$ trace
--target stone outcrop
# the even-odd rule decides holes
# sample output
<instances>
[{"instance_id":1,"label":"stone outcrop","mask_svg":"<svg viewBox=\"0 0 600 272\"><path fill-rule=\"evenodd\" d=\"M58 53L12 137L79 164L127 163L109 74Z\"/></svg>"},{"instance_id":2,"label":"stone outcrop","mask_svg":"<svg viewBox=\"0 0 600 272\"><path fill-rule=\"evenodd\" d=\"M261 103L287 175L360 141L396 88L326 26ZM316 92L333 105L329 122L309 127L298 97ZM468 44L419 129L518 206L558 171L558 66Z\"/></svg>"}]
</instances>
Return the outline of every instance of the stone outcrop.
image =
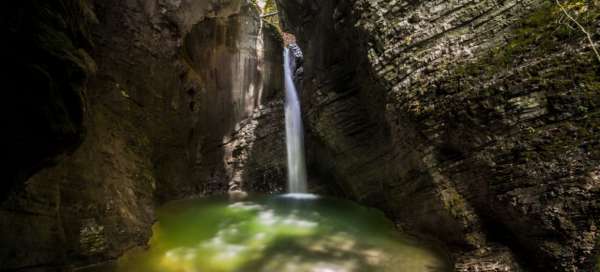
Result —
<instances>
[{"instance_id":1,"label":"stone outcrop","mask_svg":"<svg viewBox=\"0 0 600 272\"><path fill-rule=\"evenodd\" d=\"M590 271L597 253L598 197L598 100L598 63L584 35L568 21L556 5L542 1L348 1L280 1L285 30L295 33L306 55L303 103L308 118L310 165L315 166L311 173L327 176L322 180L336 180L328 186L340 194L383 209L403 228L441 241L451 248L458 271L515 271L518 263L533 271ZM598 7L593 2L571 1L565 4L592 33L594 39L598 39Z\"/></svg>"},{"instance_id":2,"label":"stone outcrop","mask_svg":"<svg viewBox=\"0 0 600 272\"><path fill-rule=\"evenodd\" d=\"M19 138L11 152L32 161L15 160L14 164L27 170L16 169L22 187L3 186L9 194L0 204L0 270L31 271L59 271L114 259L127 249L145 244L150 236L154 206L166 200L208 194L223 194L238 187L258 191L280 191L284 181L283 124L281 81L281 38L273 27L263 23L255 5L247 1L123 1L104 1L25 1L16 14L22 14L21 21L41 24L31 28L31 36L43 35L45 24L57 24L44 40L18 40L16 46L50 46L35 49L32 67L13 71L22 78L38 75L47 77L49 94L37 98L32 95L19 96L18 108L10 107L8 117L23 113L25 117L13 120L17 125L31 129L24 135L22 130L9 131ZM56 164L41 171L41 161L53 160ZM37 16L44 12L55 12L64 17ZM60 129L45 132L37 125ZM256 182L239 184L239 177ZM49 153L38 146L56 148ZM43 87L41 79L31 87ZM27 51L14 57L29 57ZM52 44L62 38L66 44ZM18 85L13 93L21 95ZM282 181L267 184L265 180ZM26 79L17 84L30 84ZM65 154L56 161L56 154ZM38 137L47 137L43 143Z\"/></svg>"}]
</instances>

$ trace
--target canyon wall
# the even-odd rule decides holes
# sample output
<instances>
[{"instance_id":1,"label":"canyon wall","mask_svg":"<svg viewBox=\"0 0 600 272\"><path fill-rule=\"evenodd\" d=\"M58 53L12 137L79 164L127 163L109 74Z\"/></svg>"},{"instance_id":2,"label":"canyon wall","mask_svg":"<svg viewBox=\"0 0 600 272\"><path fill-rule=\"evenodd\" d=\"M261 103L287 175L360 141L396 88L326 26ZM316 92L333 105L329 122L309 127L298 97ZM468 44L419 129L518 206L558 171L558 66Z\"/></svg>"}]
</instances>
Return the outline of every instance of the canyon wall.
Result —
<instances>
[{"instance_id":1,"label":"canyon wall","mask_svg":"<svg viewBox=\"0 0 600 272\"><path fill-rule=\"evenodd\" d=\"M277 29L262 22L257 6L247 1L154 1L27 1L11 6L13 20L34 25L29 28L3 21L3 28L26 37L15 41L15 48L23 47L17 57L32 58L31 66L12 72L25 80L9 86L19 102L5 116L26 113L26 118L17 117L14 128L8 131L16 140L10 150L14 158L14 179L3 187L8 194L0 199L0 268L15 271L59 271L114 259L130 248L145 244L151 234L154 206L167 200L206 194L225 194L229 190L280 191L284 183L284 148L281 79L282 45ZM240 180L247 175L255 182L242 184Z\"/></svg>"},{"instance_id":2,"label":"canyon wall","mask_svg":"<svg viewBox=\"0 0 600 272\"><path fill-rule=\"evenodd\" d=\"M382 209L403 230L440 242L450 250L458 271L590 271L597 253L600 182L599 62L585 36L556 5L542 0L504 1L449 1L279 0L283 28L295 34L305 54L300 92L305 123L309 181L314 191L340 196ZM0 199L0 268L16 271L59 271L111 260L130 248L142 245L149 239L155 205L171 199L239 191L282 192L285 181L285 162L281 73L282 41L275 27L261 20L257 6L244 0L157 0L57 1L11 1L2 12L1 25L12 49L4 51L8 95L3 108L8 139L5 156L8 178L3 181ZM598 1L565 0L564 7L582 23L594 41L600 39Z\"/></svg>"},{"instance_id":3,"label":"canyon wall","mask_svg":"<svg viewBox=\"0 0 600 272\"><path fill-rule=\"evenodd\" d=\"M296 34L306 56L303 100L309 135L309 156L313 174L326 176L338 194L382 209L397 222L400 228L443 242L451 250L458 271L515 271L521 266L534 271L590 271L597 253L599 197L598 154L599 130L599 64L586 37L564 14L556 4L543 1L291 1L279 1L285 29ZM599 10L596 2L568 1L565 5L591 33L594 40L600 37L597 21Z\"/></svg>"},{"instance_id":4,"label":"canyon wall","mask_svg":"<svg viewBox=\"0 0 600 272\"><path fill-rule=\"evenodd\" d=\"M83 125L83 117L85 110L85 86L90 76L94 73L95 65L88 52L91 44L90 26L96 22L90 3L71 1L49 1L42 3L28 2L10 3L2 11L1 21L2 32L6 39L5 48L2 54L4 67L3 80L6 87L7 98L3 100L2 109L7 141L3 146L3 160L6 164L2 187L6 190L0 190L0 200L4 199L11 190L21 188L24 181L37 171L56 162L56 158L76 148L81 142L85 133ZM78 20L69 20L77 16Z\"/></svg>"}]
</instances>

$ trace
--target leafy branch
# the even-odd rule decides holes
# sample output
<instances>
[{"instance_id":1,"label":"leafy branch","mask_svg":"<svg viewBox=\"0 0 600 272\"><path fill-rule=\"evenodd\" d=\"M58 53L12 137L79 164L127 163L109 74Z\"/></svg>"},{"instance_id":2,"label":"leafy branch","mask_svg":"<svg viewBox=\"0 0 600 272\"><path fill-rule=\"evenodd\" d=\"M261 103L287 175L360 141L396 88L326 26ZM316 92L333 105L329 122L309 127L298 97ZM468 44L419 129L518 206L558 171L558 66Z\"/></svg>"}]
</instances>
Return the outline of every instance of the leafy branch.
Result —
<instances>
[{"instance_id":1,"label":"leafy branch","mask_svg":"<svg viewBox=\"0 0 600 272\"><path fill-rule=\"evenodd\" d=\"M581 31L585 34L596 57L599 62L600 62L600 54L597 49L591 35L584 26L575 19L567 10L559 0L555 0L557 4L565 15L580 28Z\"/></svg>"}]
</instances>

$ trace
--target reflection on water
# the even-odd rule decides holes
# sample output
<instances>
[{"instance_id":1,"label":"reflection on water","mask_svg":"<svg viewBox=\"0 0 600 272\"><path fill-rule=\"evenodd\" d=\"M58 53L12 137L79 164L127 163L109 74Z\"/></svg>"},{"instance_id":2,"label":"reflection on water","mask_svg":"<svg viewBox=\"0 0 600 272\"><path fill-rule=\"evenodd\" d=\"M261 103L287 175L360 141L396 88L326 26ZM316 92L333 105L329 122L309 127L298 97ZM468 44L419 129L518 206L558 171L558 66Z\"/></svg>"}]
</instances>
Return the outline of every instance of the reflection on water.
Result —
<instances>
[{"instance_id":1,"label":"reflection on water","mask_svg":"<svg viewBox=\"0 0 600 272\"><path fill-rule=\"evenodd\" d=\"M449 271L447 261L435 251L411 238L395 232L391 223L378 211L359 206L350 202L325 198L301 196L264 197L236 203L214 198L170 203L158 211L158 222L155 226L149 249L131 252L119 260L116 268L108 269L120 272L251 272L256 271L275 272L346 272L381 271L407 272L434 271Z\"/></svg>"}]
</instances>

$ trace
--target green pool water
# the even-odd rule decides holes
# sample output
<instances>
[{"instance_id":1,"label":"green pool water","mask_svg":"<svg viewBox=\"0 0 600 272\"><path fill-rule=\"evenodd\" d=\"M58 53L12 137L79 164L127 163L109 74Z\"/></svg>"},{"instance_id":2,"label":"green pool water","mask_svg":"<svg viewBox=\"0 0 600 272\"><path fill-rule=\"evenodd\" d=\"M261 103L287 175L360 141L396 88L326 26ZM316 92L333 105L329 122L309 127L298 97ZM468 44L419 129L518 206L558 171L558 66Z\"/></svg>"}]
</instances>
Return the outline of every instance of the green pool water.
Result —
<instances>
[{"instance_id":1,"label":"green pool water","mask_svg":"<svg viewBox=\"0 0 600 272\"><path fill-rule=\"evenodd\" d=\"M236 203L225 198L211 198L171 202L158 210L158 222L153 228L154 233L148 249L132 251L120 259L110 270L120 272L272 272L336 272L391 271L395 272L450 271L445 256L427 245L397 231L381 212L346 201L309 195L257 196Z\"/></svg>"}]
</instances>

